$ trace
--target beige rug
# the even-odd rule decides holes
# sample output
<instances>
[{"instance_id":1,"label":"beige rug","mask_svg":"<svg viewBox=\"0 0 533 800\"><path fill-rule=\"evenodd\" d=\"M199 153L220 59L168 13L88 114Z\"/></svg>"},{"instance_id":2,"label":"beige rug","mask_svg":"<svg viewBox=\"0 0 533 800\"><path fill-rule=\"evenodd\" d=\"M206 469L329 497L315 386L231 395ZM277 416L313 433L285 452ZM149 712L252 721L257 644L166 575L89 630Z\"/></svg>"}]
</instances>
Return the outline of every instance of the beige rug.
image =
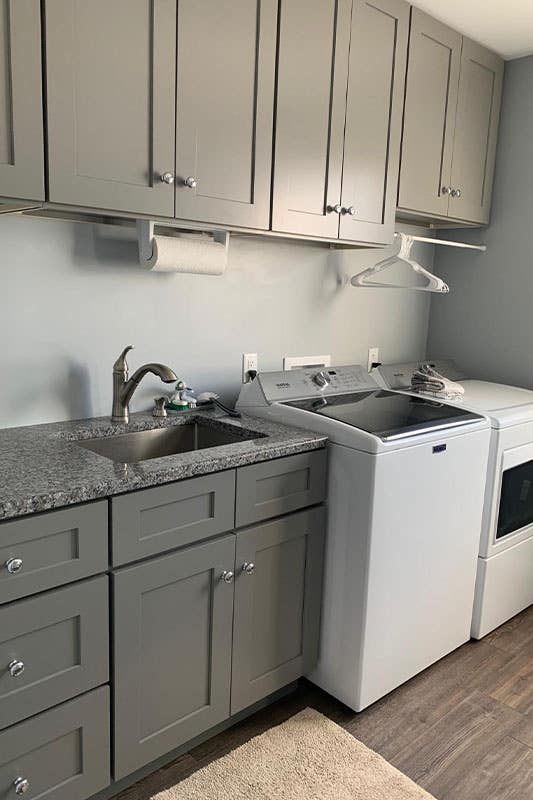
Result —
<instances>
[{"instance_id":1,"label":"beige rug","mask_svg":"<svg viewBox=\"0 0 533 800\"><path fill-rule=\"evenodd\" d=\"M156 795L152 800L435 800L430 795L374 752L369 749L336 724L314 710L307 708L279 726L273 728L198 771L179 784Z\"/></svg>"}]
</instances>

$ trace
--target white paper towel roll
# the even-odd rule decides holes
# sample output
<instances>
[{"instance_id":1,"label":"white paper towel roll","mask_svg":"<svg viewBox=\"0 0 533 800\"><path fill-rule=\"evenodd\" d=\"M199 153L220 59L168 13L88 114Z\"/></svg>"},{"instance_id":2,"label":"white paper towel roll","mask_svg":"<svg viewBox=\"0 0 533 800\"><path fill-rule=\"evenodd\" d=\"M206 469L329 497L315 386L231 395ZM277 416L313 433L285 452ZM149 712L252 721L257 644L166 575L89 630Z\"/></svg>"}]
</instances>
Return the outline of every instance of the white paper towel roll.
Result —
<instances>
[{"instance_id":1,"label":"white paper towel roll","mask_svg":"<svg viewBox=\"0 0 533 800\"><path fill-rule=\"evenodd\" d=\"M143 262L144 269L156 272L171 272L213 275L221 275L225 272L227 260L227 246L218 242L191 239L176 237L154 236L152 240L153 245L152 258Z\"/></svg>"}]
</instances>

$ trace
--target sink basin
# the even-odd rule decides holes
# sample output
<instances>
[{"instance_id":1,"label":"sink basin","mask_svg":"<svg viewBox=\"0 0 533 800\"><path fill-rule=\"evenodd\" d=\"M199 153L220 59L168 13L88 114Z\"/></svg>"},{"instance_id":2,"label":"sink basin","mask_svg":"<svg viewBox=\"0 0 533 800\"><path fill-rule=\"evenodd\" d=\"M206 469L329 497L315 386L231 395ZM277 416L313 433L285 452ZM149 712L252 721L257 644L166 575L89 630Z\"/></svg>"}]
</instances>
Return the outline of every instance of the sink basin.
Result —
<instances>
[{"instance_id":1,"label":"sink basin","mask_svg":"<svg viewBox=\"0 0 533 800\"><path fill-rule=\"evenodd\" d=\"M134 463L146 460L250 440L256 438L262 438L261 434L240 436L232 432L196 422L169 427L128 433L76 442L82 447L114 461L122 463Z\"/></svg>"}]
</instances>

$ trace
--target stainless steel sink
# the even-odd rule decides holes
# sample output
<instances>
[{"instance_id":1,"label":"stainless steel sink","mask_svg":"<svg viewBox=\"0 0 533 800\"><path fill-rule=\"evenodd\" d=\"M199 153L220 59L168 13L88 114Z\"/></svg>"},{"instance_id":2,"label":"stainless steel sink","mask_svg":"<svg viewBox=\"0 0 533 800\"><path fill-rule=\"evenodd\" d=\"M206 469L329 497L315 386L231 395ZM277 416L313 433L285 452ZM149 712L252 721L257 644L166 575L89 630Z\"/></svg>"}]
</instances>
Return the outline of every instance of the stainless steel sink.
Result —
<instances>
[{"instance_id":1,"label":"stainless steel sink","mask_svg":"<svg viewBox=\"0 0 533 800\"><path fill-rule=\"evenodd\" d=\"M155 429L116 435L76 442L82 447L114 461L122 463L134 463L167 456L250 440L256 438L262 438L261 434L240 436L232 432L195 422L165 428Z\"/></svg>"}]
</instances>

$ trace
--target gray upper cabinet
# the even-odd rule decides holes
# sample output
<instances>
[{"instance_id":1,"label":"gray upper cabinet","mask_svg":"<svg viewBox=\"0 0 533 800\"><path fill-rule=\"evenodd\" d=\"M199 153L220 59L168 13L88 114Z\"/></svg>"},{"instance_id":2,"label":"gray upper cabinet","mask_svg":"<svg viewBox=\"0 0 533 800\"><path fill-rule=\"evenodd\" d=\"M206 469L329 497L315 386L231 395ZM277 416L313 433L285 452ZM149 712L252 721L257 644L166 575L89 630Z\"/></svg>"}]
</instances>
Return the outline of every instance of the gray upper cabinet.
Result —
<instances>
[{"instance_id":1,"label":"gray upper cabinet","mask_svg":"<svg viewBox=\"0 0 533 800\"><path fill-rule=\"evenodd\" d=\"M44 200L44 156L43 135L40 0L0 0L0 196L30 200Z\"/></svg>"},{"instance_id":2,"label":"gray upper cabinet","mask_svg":"<svg viewBox=\"0 0 533 800\"><path fill-rule=\"evenodd\" d=\"M504 67L502 59L474 42L463 39L451 182L454 191L450 198L449 216L487 224L489 220L493 180Z\"/></svg>"},{"instance_id":3,"label":"gray upper cabinet","mask_svg":"<svg viewBox=\"0 0 533 800\"><path fill-rule=\"evenodd\" d=\"M161 180L164 174L174 175L175 138L176 0L45 0L49 170L49 200L56 203L172 217L174 213L174 186Z\"/></svg>"},{"instance_id":4,"label":"gray upper cabinet","mask_svg":"<svg viewBox=\"0 0 533 800\"><path fill-rule=\"evenodd\" d=\"M457 100L462 38L460 34L414 7L412 13L409 49L398 206L405 209L447 217L448 211L455 119Z\"/></svg>"},{"instance_id":5,"label":"gray upper cabinet","mask_svg":"<svg viewBox=\"0 0 533 800\"><path fill-rule=\"evenodd\" d=\"M277 102L272 215L272 230L337 239L339 230L339 215L332 209L340 203L350 28L351 0L280 0Z\"/></svg>"},{"instance_id":6,"label":"gray upper cabinet","mask_svg":"<svg viewBox=\"0 0 533 800\"><path fill-rule=\"evenodd\" d=\"M178 0L177 92L176 187L176 217L200 221L268 229L270 216L270 200L275 63L277 27L277 0ZM189 186L186 179L194 179L195 185Z\"/></svg>"},{"instance_id":7,"label":"gray upper cabinet","mask_svg":"<svg viewBox=\"0 0 533 800\"><path fill-rule=\"evenodd\" d=\"M409 5L403 0L354 0L350 52L341 202L340 239L386 244L392 241L395 217L408 34L409 30Z\"/></svg>"},{"instance_id":8,"label":"gray upper cabinet","mask_svg":"<svg viewBox=\"0 0 533 800\"><path fill-rule=\"evenodd\" d=\"M503 71L502 59L413 7L411 20L398 203L400 209L427 216L446 217L473 223L488 223L495 160Z\"/></svg>"},{"instance_id":9,"label":"gray upper cabinet","mask_svg":"<svg viewBox=\"0 0 533 800\"><path fill-rule=\"evenodd\" d=\"M121 778L198 735L229 716L230 694L235 537L232 535L120 570L113 576L114 594L115 779Z\"/></svg>"},{"instance_id":10,"label":"gray upper cabinet","mask_svg":"<svg viewBox=\"0 0 533 800\"><path fill-rule=\"evenodd\" d=\"M392 240L396 196L409 16L409 5L403 0L352 0L281 0L272 228L277 231L385 245Z\"/></svg>"},{"instance_id":11,"label":"gray upper cabinet","mask_svg":"<svg viewBox=\"0 0 533 800\"><path fill-rule=\"evenodd\" d=\"M291 682L313 666L317 657L319 641L324 523L324 508L315 508L260 525L237 534L231 711L235 713Z\"/></svg>"}]
</instances>

